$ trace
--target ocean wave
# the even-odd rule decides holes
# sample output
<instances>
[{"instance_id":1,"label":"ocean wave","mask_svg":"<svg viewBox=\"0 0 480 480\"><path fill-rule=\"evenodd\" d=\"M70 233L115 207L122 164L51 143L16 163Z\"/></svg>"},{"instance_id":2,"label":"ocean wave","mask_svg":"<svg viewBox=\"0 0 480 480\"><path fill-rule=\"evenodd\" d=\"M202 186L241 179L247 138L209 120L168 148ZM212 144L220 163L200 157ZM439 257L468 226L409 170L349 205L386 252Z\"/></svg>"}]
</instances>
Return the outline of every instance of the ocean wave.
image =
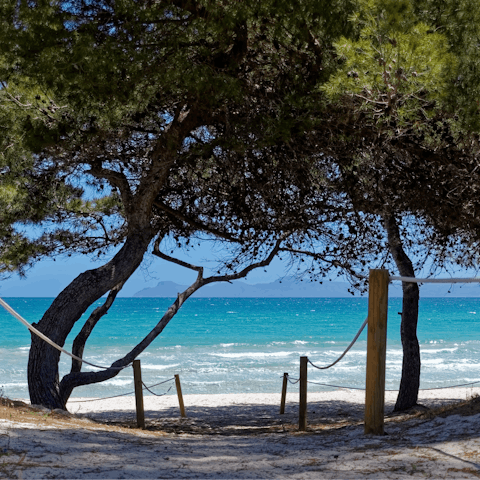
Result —
<instances>
[{"instance_id":1,"label":"ocean wave","mask_svg":"<svg viewBox=\"0 0 480 480\"><path fill-rule=\"evenodd\" d=\"M114 378L101 383L99 384L101 385L110 386L120 386L133 385L133 378L129 379Z\"/></svg>"},{"instance_id":2,"label":"ocean wave","mask_svg":"<svg viewBox=\"0 0 480 480\"><path fill-rule=\"evenodd\" d=\"M193 380L189 381L189 384L196 385L204 385L215 386L219 386L221 385L219 384L224 382L212 381L196 381Z\"/></svg>"},{"instance_id":3,"label":"ocean wave","mask_svg":"<svg viewBox=\"0 0 480 480\"><path fill-rule=\"evenodd\" d=\"M474 370L480 370L480 364L476 363L442 363L444 362L438 363L426 363L422 362L423 366L427 369L448 373L446 372L457 372L459 373L464 372L468 372ZM452 376L452 380L456 381L455 378L459 378L459 376Z\"/></svg>"},{"instance_id":4,"label":"ocean wave","mask_svg":"<svg viewBox=\"0 0 480 480\"><path fill-rule=\"evenodd\" d=\"M224 358L252 358L275 357L284 357L294 355L298 355L298 352L291 352L285 351L287 352L270 352L272 353L264 352L256 352L234 353L208 353L209 356L212 356Z\"/></svg>"},{"instance_id":5,"label":"ocean wave","mask_svg":"<svg viewBox=\"0 0 480 480\"><path fill-rule=\"evenodd\" d=\"M319 356L326 355L332 357L337 357L344 353L344 350L328 350L326 351L321 351L311 352L310 355L315 355ZM351 349L346 355L350 357L355 356L360 356L365 357L366 355L366 351L362 350Z\"/></svg>"},{"instance_id":6,"label":"ocean wave","mask_svg":"<svg viewBox=\"0 0 480 480\"><path fill-rule=\"evenodd\" d=\"M437 349L425 348L421 349L421 354L434 354L444 352L453 352L458 351L458 347L453 347L451 348L443 348Z\"/></svg>"},{"instance_id":7,"label":"ocean wave","mask_svg":"<svg viewBox=\"0 0 480 480\"><path fill-rule=\"evenodd\" d=\"M142 364L141 366L142 370L163 370L180 366L181 364L179 363L175 363L177 364L158 365L146 364Z\"/></svg>"},{"instance_id":8,"label":"ocean wave","mask_svg":"<svg viewBox=\"0 0 480 480\"><path fill-rule=\"evenodd\" d=\"M2 388L6 388L10 387L15 388L22 387L20 388L28 387L28 383L26 382L9 382L7 383L1 383L0 385L0 389Z\"/></svg>"}]
</instances>

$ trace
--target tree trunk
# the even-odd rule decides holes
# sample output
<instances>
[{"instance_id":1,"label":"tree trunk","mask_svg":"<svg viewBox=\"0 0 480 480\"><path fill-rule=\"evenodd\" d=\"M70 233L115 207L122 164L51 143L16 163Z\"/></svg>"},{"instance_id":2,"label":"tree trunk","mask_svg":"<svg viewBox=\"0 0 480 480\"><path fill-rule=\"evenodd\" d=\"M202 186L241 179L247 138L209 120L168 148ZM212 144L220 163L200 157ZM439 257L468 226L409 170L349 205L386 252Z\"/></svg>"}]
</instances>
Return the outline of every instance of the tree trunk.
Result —
<instances>
[{"instance_id":1,"label":"tree trunk","mask_svg":"<svg viewBox=\"0 0 480 480\"><path fill-rule=\"evenodd\" d=\"M401 330L401 338L403 350L403 357L401 381L398 397L393 411L403 411L409 409L417 404L420 381L420 369L421 365L419 344L417 336L417 332L419 297L419 289L418 284L412 283L402 282L403 298L402 307ZM387 232L390 251L393 257L401 276L414 277L415 273L411 261L403 249L402 243L397 223L393 216L390 216L385 219L385 225Z\"/></svg>"},{"instance_id":2,"label":"tree trunk","mask_svg":"<svg viewBox=\"0 0 480 480\"><path fill-rule=\"evenodd\" d=\"M113 259L103 266L93 270L89 270L81 274L59 294L38 324L34 324L38 329L56 343L63 347L66 339L73 327L88 307L117 285L127 280L140 264L153 236L150 228L144 228L128 235L125 243ZM30 400L32 404L39 404L51 409L58 408L64 409L67 400L60 390L58 365L61 353L33 334L28 364L28 380Z\"/></svg>"}]
</instances>

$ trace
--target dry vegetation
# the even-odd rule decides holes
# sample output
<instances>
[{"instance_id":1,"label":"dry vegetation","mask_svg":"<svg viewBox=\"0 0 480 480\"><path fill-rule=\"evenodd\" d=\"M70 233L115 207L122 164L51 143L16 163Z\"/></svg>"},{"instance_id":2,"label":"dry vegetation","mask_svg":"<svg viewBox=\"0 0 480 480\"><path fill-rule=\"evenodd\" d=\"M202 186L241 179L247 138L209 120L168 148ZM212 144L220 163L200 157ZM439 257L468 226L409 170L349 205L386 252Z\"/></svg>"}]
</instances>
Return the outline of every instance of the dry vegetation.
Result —
<instances>
[{"instance_id":1,"label":"dry vegetation","mask_svg":"<svg viewBox=\"0 0 480 480\"><path fill-rule=\"evenodd\" d=\"M41 407L32 406L20 401L16 401L5 398L0 398L0 421L4 420L19 423L33 425L39 429L46 428L81 428L91 430L103 430L120 432L124 431L133 434L132 430L123 428L121 425L115 425L107 423L103 423L86 418L77 417L66 412L58 410L49 411ZM0 454L5 447L0 444Z\"/></svg>"},{"instance_id":2,"label":"dry vegetation","mask_svg":"<svg viewBox=\"0 0 480 480\"><path fill-rule=\"evenodd\" d=\"M291 423L285 422L279 417L273 418L269 416L262 419L230 418L228 420L216 418L207 421L190 418L159 418L148 421L146 430L153 434L166 434L229 435L254 435L270 433L285 433L298 434L298 425ZM23 402L0 397L0 420L4 420L33 425L38 428L78 428L123 432L131 434L140 431L133 420L103 422L73 415L61 410L50 411L40 407L31 406ZM480 413L480 396L475 396L463 401L434 408L414 408L406 413L392 415L386 419L386 423L392 422L399 423L415 418L431 420L439 416L444 417L455 415L469 416ZM353 418L337 418L319 422L309 422L308 432L313 433L320 431L335 430L349 426L361 424L363 422ZM0 445L0 454L4 447Z\"/></svg>"},{"instance_id":3,"label":"dry vegetation","mask_svg":"<svg viewBox=\"0 0 480 480\"><path fill-rule=\"evenodd\" d=\"M480 413L480 396L476 395L466 400L461 402L427 410L418 412L414 415L421 418L432 419L438 416L442 417L446 417L452 415L470 416Z\"/></svg>"}]
</instances>

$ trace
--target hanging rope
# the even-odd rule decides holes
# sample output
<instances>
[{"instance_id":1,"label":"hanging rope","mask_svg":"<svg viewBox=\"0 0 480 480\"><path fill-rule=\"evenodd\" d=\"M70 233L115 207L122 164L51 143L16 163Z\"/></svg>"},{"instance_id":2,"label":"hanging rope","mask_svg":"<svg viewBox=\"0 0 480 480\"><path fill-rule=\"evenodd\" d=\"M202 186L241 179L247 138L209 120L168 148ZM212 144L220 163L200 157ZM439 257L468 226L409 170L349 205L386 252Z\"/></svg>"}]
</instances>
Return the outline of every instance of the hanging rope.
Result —
<instances>
[{"instance_id":1,"label":"hanging rope","mask_svg":"<svg viewBox=\"0 0 480 480\"><path fill-rule=\"evenodd\" d=\"M173 387L173 385L171 385L167 391L161 394L158 394L152 391L150 388L154 386L148 387L142 380L142 382L144 389L145 389L153 395L159 397L166 395ZM166 382L161 382L164 383Z\"/></svg>"},{"instance_id":2,"label":"hanging rope","mask_svg":"<svg viewBox=\"0 0 480 480\"><path fill-rule=\"evenodd\" d=\"M436 390L449 389L461 387L474 385L480 383L480 379L479 381L461 384L443 387L424 388L420 388L419 391L429 391ZM360 390L365 391L365 388L346 386L342 386L330 384L311 381L307 381L307 383L323 386L326 386L336 388L354 390ZM386 389L385 392L398 392L398 389Z\"/></svg>"},{"instance_id":3,"label":"hanging rope","mask_svg":"<svg viewBox=\"0 0 480 480\"><path fill-rule=\"evenodd\" d=\"M0 299L0 303L4 308L30 331L50 345L65 354L74 359L78 361L89 365L96 368L108 370L109 369L118 370L122 370L127 367L131 365L131 364L126 365L122 367L102 366L97 365L83 359L67 351L58 345L38 330L35 328L20 315L1 298Z\"/></svg>"},{"instance_id":4,"label":"hanging rope","mask_svg":"<svg viewBox=\"0 0 480 480\"><path fill-rule=\"evenodd\" d=\"M129 392L113 396L98 398L94 398L86 400L69 400L69 402L74 403L83 403L103 400L116 398L136 394L133 390L132 392ZM175 380L175 376L162 382L152 385L148 386L143 383L144 389L148 390L151 393L156 396L162 396L167 394L171 389L173 385L163 394L156 394L149 389L165 383Z\"/></svg>"},{"instance_id":5,"label":"hanging rope","mask_svg":"<svg viewBox=\"0 0 480 480\"><path fill-rule=\"evenodd\" d=\"M480 283L480 278L448 278L444 279L438 278L418 278L414 277L394 276L390 276L389 279L391 281L400 281L410 283L443 283L447 284L460 283Z\"/></svg>"},{"instance_id":6,"label":"hanging rope","mask_svg":"<svg viewBox=\"0 0 480 480\"><path fill-rule=\"evenodd\" d=\"M322 367L318 366L313 363L312 363L309 358L308 361L313 367L317 369L322 370L330 368L339 362L347 353L355 343L358 338L367 324L368 322L368 315L367 317L360 328L353 340L341 355L341 356L336 359L333 363L327 366Z\"/></svg>"}]
</instances>

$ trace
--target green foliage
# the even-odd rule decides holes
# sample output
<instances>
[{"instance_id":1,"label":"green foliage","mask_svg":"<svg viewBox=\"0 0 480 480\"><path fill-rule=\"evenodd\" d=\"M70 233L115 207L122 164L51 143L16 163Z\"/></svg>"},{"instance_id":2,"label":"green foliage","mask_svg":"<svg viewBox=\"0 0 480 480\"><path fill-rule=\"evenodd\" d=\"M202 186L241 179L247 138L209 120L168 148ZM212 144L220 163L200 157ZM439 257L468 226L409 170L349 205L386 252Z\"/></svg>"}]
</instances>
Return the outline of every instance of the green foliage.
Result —
<instances>
[{"instance_id":1,"label":"green foliage","mask_svg":"<svg viewBox=\"0 0 480 480\"><path fill-rule=\"evenodd\" d=\"M462 100L462 110L457 113L453 92L463 99L479 85L463 71L476 66L472 48L478 26L470 24L466 12L473 0L464 0L456 11L453 1L373 0L219 1L67 1L27 2L4 0L0 1L0 80L0 106L13 150L3 148L5 169L0 180L4 211L3 226L20 236L18 225L33 223L44 226L46 234L35 239L39 254L79 251L95 254L123 241L130 228L138 228L139 212L147 212L149 229L189 236L200 225L221 226L222 233L268 225L270 229L282 218L292 227L308 220L297 210L290 212L286 200L305 202L315 181L324 190L327 180L335 177L334 157L347 177L361 179L362 192L375 191L378 171L386 168L385 179L400 174L384 160L406 154L402 169L412 163L410 155L450 146L462 137L461 122L476 109ZM301 194L289 186L303 175L309 181ZM30 252L18 265L11 259L9 270L25 265L38 254ZM266 173L277 175L278 191ZM161 210L158 204L172 208L179 216ZM402 171L411 186L415 175ZM392 180L384 189L388 192L397 184ZM187 225L186 218L192 218L194 227ZM27 247L19 246L14 257Z\"/></svg>"},{"instance_id":2,"label":"green foliage","mask_svg":"<svg viewBox=\"0 0 480 480\"><path fill-rule=\"evenodd\" d=\"M480 58L478 54L478 46L480 42L480 10L477 0L417 0L414 4L415 14L425 22L434 27L436 31L441 32L447 40L450 52L454 54L457 62L457 73L450 85L448 103L451 109L458 115L463 129L480 133L480 105L478 101L480 94Z\"/></svg>"},{"instance_id":3,"label":"green foliage","mask_svg":"<svg viewBox=\"0 0 480 480\"><path fill-rule=\"evenodd\" d=\"M432 103L438 107L443 105L458 67L455 55L450 50L446 36L437 32L414 15L411 2L407 0L388 2L372 0L362 0L359 4L361 10L351 17L359 33L357 38L349 38L343 37L334 44L341 63L339 69L333 74L328 82L320 87L333 101L347 95L353 98L359 108L371 114L376 120L388 123L393 116L400 126L433 116Z\"/></svg>"},{"instance_id":4,"label":"green foliage","mask_svg":"<svg viewBox=\"0 0 480 480\"><path fill-rule=\"evenodd\" d=\"M32 115L38 115L47 125L51 120L52 102L47 101L47 97L40 95L38 89L29 89L26 82L18 82L13 89L11 84L5 83L0 91L0 126L3 134L0 139L0 253L2 260L1 272L5 275L15 271L23 275L27 267L42 256L57 253L76 243L71 240L73 230L87 232L85 218L92 217L89 229L94 218L98 224L100 218L118 214L118 196L109 195L95 202L82 200L83 189L74 187L71 182L66 182L65 177L49 165L40 163L31 142L26 141L25 125L30 124ZM42 234L35 234L34 226L41 226Z\"/></svg>"},{"instance_id":5,"label":"green foliage","mask_svg":"<svg viewBox=\"0 0 480 480\"><path fill-rule=\"evenodd\" d=\"M256 196L250 192L259 185L253 173L263 161L266 171L278 169L288 179L286 142L293 148L312 124L311 109L318 105L315 86L326 79L335 66L332 40L353 29L347 19L353 8L352 0L316 1L166 1L154 2L133 0L90 2L81 0L36 2L0 1L0 78L3 82L0 108L8 109L17 147L25 150L28 165L13 154L16 173L31 185L37 185L45 201L34 201L31 187L18 190L24 203L13 199L11 190L5 190L6 205L18 204L14 214L2 219L3 224L20 236L21 226L33 222L44 228L45 234L32 240L22 236L26 244L9 251L21 261L9 260L7 270L16 269L42 254L78 251L95 254L121 242L130 229L139 230L139 212L148 216L142 228L190 236L193 227L153 206L153 201L175 207L181 220L189 213L194 225L212 224L223 231L247 228L247 223L260 225L260 215L253 223L251 210L243 204ZM224 208L224 225L219 226L214 214ZM277 155L267 158L259 151L273 148ZM260 193L255 204L265 212L275 212L262 205ZM272 198L283 198L270 184ZM217 175L230 170L237 178ZM251 185L246 185L244 173L249 175ZM7 174L0 181L7 188ZM226 181L225 189L219 188L219 181ZM270 222L277 213L268 213ZM158 172L165 167L169 175Z\"/></svg>"}]
</instances>

